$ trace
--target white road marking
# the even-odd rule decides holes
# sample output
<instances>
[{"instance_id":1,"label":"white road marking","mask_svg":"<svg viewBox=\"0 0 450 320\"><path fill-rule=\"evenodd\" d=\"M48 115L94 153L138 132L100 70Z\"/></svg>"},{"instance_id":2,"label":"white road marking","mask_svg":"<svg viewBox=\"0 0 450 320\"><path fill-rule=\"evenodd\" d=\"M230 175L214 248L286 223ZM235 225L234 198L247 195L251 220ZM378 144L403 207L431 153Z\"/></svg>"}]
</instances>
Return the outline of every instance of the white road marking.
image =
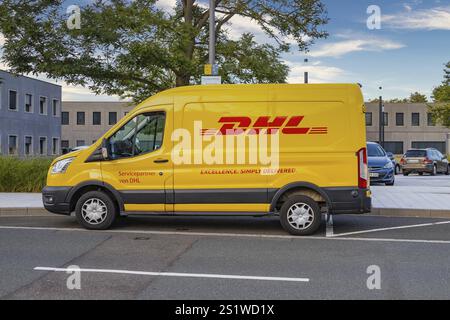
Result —
<instances>
[{"instance_id":1,"label":"white road marking","mask_svg":"<svg viewBox=\"0 0 450 320\"><path fill-rule=\"evenodd\" d=\"M347 236L350 235L368 233L383 231L401 229L413 228L431 226L435 225L448 224L450 223L450 221L442 221L444 222L439 222L427 223L411 225L400 226L392 227L380 228L365 230L351 232L335 234L334 235L333 237Z\"/></svg>"},{"instance_id":2,"label":"white road marking","mask_svg":"<svg viewBox=\"0 0 450 320\"><path fill-rule=\"evenodd\" d=\"M190 273L161 272L156 272L136 271L126 270L104 269L80 268L75 269L67 268L41 267L35 267L34 270L39 271L69 272L78 271L82 272L101 273L126 274L137 275L155 276L172 277L184 277L205 278L226 279L249 280L274 281L301 282L309 282L310 278L301 278L279 277L248 276L236 275L214 274Z\"/></svg>"},{"instance_id":3,"label":"white road marking","mask_svg":"<svg viewBox=\"0 0 450 320\"><path fill-rule=\"evenodd\" d=\"M327 212L326 227L326 237L332 237L334 233L333 226L333 222L332 215L328 213Z\"/></svg>"},{"instance_id":4,"label":"white road marking","mask_svg":"<svg viewBox=\"0 0 450 320\"><path fill-rule=\"evenodd\" d=\"M450 244L450 240L431 240L409 239L379 238L362 238L342 237L338 237L335 234L333 237L313 236L302 236L280 235L251 234L239 233L223 233L201 232L189 232L167 231L130 230L115 230L95 231L78 228L66 228L44 227L32 227L10 226L0 226L0 229L27 230L61 231L71 231L101 233L145 234L162 235L200 236L219 237L239 237L273 239L323 240L357 241L393 242L414 243L448 244Z\"/></svg>"}]
</instances>

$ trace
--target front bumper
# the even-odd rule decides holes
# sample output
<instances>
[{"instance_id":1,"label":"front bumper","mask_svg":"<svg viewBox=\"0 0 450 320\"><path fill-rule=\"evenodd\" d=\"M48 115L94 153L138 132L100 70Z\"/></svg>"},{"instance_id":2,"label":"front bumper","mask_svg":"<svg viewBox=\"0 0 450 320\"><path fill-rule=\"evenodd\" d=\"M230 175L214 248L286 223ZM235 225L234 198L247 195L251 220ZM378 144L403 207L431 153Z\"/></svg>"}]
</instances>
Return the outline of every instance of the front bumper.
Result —
<instances>
[{"instance_id":1,"label":"front bumper","mask_svg":"<svg viewBox=\"0 0 450 320\"><path fill-rule=\"evenodd\" d=\"M370 189L355 188L343 187L338 187L334 188L324 188L325 193L327 194L331 202L331 214L356 214L369 213L371 210L371 193Z\"/></svg>"},{"instance_id":2,"label":"front bumper","mask_svg":"<svg viewBox=\"0 0 450 320\"><path fill-rule=\"evenodd\" d=\"M42 196L44 207L47 210L53 213L59 214L70 215L70 204L67 199L70 191L72 187L53 187L45 186L42 192Z\"/></svg>"},{"instance_id":3,"label":"front bumper","mask_svg":"<svg viewBox=\"0 0 450 320\"><path fill-rule=\"evenodd\" d=\"M369 167L370 182L379 183L387 183L392 182L395 178L394 168L384 169L385 168L379 169L370 169ZM372 176L375 175L377 176Z\"/></svg>"}]
</instances>

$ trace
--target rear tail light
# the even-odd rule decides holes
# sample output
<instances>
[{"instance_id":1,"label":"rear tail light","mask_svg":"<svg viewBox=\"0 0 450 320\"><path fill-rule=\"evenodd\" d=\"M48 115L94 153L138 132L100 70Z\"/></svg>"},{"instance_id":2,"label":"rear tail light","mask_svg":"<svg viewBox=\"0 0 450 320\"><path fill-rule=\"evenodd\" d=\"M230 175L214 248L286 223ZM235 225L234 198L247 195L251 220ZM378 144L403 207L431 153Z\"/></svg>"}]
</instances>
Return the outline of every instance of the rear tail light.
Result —
<instances>
[{"instance_id":1,"label":"rear tail light","mask_svg":"<svg viewBox=\"0 0 450 320\"><path fill-rule=\"evenodd\" d=\"M426 157L423 161L424 164L430 164L434 162Z\"/></svg>"},{"instance_id":2,"label":"rear tail light","mask_svg":"<svg viewBox=\"0 0 450 320\"><path fill-rule=\"evenodd\" d=\"M362 149L358 150L356 154L358 159L358 187L361 188L367 188L368 186L368 166L367 153L367 149L365 148L360 148Z\"/></svg>"},{"instance_id":3,"label":"rear tail light","mask_svg":"<svg viewBox=\"0 0 450 320\"><path fill-rule=\"evenodd\" d=\"M402 165L406 163L406 159L405 158L401 158L400 163L401 165L402 163Z\"/></svg>"}]
</instances>

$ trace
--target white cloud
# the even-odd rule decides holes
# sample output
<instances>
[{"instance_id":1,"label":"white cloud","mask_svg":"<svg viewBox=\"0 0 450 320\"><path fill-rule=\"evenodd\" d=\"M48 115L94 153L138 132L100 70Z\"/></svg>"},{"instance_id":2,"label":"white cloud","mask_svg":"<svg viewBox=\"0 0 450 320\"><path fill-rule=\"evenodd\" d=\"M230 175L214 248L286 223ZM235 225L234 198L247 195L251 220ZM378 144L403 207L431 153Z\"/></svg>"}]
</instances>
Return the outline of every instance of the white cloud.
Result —
<instances>
[{"instance_id":1,"label":"white cloud","mask_svg":"<svg viewBox=\"0 0 450 320\"><path fill-rule=\"evenodd\" d=\"M61 83L62 87L62 100L65 101L121 101L118 96L97 95L91 91L87 88L82 87L78 86L67 85L66 83Z\"/></svg>"},{"instance_id":2,"label":"white cloud","mask_svg":"<svg viewBox=\"0 0 450 320\"><path fill-rule=\"evenodd\" d=\"M367 51L379 51L392 50L399 49L404 47L404 45L398 42L395 42L391 40L378 38L366 38L364 39L353 39L345 40L337 42L325 44L315 50L310 51L309 55L313 57L339 57L352 52Z\"/></svg>"},{"instance_id":3,"label":"white cloud","mask_svg":"<svg viewBox=\"0 0 450 320\"><path fill-rule=\"evenodd\" d=\"M445 7L438 7L426 9L412 10L412 7L406 8L405 12L389 15L382 15L382 25L385 24L389 27L394 29L433 30L450 30L450 5Z\"/></svg>"},{"instance_id":4,"label":"white cloud","mask_svg":"<svg viewBox=\"0 0 450 320\"><path fill-rule=\"evenodd\" d=\"M174 12L174 8L176 4L177 1L175 0L158 0L156 3L156 7L165 11L169 13L169 14L173 14Z\"/></svg>"},{"instance_id":5,"label":"white cloud","mask_svg":"<svg viewBox=\"0 0 450 320\"><path fill-rule=\"evenodd\" d=\"M291 83L304 83L304 72L308 72L309 83L325 83L336 82L340 77L344 76L346 72L342 69L335 67L322 65L320 61L317 61L311 64L295 63L287 61L286 60L286 64L290 67L290 72L286 82Z\"/></svg>"},{"instance_id":6,"label":"white cloud","mask_svg":"<svg viewBox=\"0 0 450 320\"><path fill-rule=\"evenodd\" d=\"M2 33L0 33L0 46L3 46L5 42L5 39Z\"/></svg>"}]
</instances>

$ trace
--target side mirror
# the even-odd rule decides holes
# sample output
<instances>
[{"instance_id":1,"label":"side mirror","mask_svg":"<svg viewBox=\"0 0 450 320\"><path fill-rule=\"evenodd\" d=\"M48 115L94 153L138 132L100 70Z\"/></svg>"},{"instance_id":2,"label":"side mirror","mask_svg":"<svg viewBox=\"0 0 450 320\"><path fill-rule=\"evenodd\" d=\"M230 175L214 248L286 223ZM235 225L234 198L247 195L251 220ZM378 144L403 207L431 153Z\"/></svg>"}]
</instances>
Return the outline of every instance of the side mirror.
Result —
<instances>
[{"instance_id":1,"label":"side mirror","mask_svg":"<svg viewBox=\"0 0 450 320\"><path fill-rule=\"evenodd\" d=\"M102 156L104 160L108 160L109 158L109 152L107 144L108 144L106 139L103 139L102 143L101 152Z\"/></svg>"}]
</instances>

